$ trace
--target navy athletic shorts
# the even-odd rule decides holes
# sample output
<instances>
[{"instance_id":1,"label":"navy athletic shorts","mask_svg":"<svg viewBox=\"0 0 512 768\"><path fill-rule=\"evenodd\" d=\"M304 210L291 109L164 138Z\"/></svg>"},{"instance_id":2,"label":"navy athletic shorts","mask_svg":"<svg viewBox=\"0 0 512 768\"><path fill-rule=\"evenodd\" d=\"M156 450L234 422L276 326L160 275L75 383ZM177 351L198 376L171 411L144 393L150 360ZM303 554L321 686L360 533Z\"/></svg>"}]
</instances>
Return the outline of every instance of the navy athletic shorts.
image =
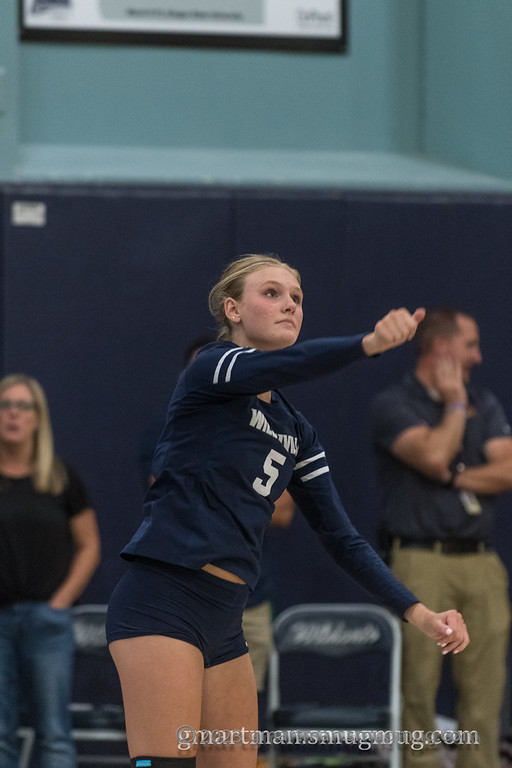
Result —
<instances>
[{"instance_id":1,"label":"navy athletic shorts","mask_svg":"<svg viewBox=\"0 0 512 768\"><path fill-rule=\"evenodd\" d=\"M248 652L242 629L242 616L250 590L247 585L231 582L201 570L194 570L155 561L144 561L134 560L130 565L113 592L108 609L106 630L108 643L115 640L139 636L162 635L182 640L196 646L203 655L206 668L237 658Z\"/></svg>"}]
</instances>

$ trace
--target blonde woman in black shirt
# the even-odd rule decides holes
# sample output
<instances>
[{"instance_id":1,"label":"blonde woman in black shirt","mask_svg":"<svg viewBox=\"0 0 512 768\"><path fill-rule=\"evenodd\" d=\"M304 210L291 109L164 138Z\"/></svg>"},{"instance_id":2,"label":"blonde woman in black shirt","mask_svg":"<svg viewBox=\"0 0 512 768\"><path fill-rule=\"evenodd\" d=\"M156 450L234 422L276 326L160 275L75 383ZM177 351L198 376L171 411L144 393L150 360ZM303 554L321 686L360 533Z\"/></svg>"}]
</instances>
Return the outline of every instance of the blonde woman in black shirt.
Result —
<instances>
[{"instance_id":1,"label":"blonde woman in black shirt","mask_svg":"<svg viewBox=\"0 0 512 768\"><path fill-rule=\"evenodd\" d=\"M15 374L0 380L0 691L0 765L4 768L18 768L17 730L18 716L16 702L20 697L28 710L36 735L36 748L40 768L74 768L76 764L70 727L68 706L71 693L73 654L73 638L70 607L87 585L99 561L100 545L95 515L82 482L73 470L54 455L52 433L46 397L38 382L26 376Z\"/></svg>"}]
</instances>

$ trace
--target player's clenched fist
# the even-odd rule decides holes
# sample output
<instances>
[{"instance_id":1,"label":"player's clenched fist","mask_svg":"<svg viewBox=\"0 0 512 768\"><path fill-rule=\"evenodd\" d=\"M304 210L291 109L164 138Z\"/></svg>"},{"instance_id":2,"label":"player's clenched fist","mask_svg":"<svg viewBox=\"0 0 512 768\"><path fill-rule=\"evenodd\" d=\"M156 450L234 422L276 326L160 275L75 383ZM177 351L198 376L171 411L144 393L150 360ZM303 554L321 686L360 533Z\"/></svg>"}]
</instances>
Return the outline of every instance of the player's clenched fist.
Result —
<instances>
[{"instance_id":1,"label":"player's clenched fist","mask_svg":"<svg viewBox=\"0 0 512 768\"><path fill-rule=\"evenodd\" d=\"M418 325L425 316L425 308L418 308L412 315L405 307L400 309L392 310L376 323L374 331L366 335L363 339L362 343L365 353L369 356L381 353L387 350L398 346L414 337Z\"/></svg>"}]
</instances>

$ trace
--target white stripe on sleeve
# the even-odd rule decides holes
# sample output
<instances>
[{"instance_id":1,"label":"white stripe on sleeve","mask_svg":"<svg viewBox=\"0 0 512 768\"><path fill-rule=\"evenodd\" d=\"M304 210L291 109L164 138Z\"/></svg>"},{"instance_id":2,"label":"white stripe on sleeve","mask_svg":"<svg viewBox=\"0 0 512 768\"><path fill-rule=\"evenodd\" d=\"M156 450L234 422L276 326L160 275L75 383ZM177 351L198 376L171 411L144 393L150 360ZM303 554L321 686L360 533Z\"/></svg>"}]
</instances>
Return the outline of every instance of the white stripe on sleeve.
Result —
<instances>
[{"instance_id":1,"label":"white stripe on sleeve","mask_svg":"<svg viewBox=\"0 0 512 768\"><path fill-rule=\"evenodd\" d=\"M230 356L234 356L233 357L229 365L225 376L223 380L225 383L229 383L231 379L232 370L238 356L244 353L251 353L257 351L253 348L238 348L231 349L225 352L220 359L216 367L213 378L213 384L218 384L221 379L221 370L225 360Z\"/></svg>"},{"instance_id":2,"label":"white stripe on sleeve","mask_svg":"<svg viewBox=\"0 0 512 768\"><path fill-rule=\"evenodd\" d=\"M237 352L233 357L229 366L226 374L225 381L227 383L231 381L231 376L233 367L239 355L246 353L251 353L255 351L255 348L249 349L243 349Z\"/></svg>"},{"instance_id":3,"label":"white stripe on sleeve","mask_svg":"<svg viewBox=\"0 0 512 768\"><path fill-rule=\"evenodd\" d=\"M304 460L295 465L295 470L298 470L314 461L316 461L321 458L325 458L325 452L322 452L314 456Z\"/></svg>"},{"instance_id":4,"label":"white stripe on sleeve","mask_svg":"<svg viewBox=\"0 0 512 768\"><path fill-rule=\"evenodd\" d=\"M330 470L328 466L325 466L312 472L301 477L301 482L306 482L316 477L325 473L328 473Z\"/></svg>"}]
</instances>

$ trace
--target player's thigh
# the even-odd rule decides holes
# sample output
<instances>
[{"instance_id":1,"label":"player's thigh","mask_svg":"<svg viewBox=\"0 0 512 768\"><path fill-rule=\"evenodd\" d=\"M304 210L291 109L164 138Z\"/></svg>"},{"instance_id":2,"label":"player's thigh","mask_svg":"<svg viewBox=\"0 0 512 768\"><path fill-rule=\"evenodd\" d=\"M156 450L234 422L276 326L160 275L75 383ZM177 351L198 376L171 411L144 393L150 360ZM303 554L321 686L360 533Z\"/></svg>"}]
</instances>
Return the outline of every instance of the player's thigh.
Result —
<instances>
[{"instance_id":1,"label":"player's thigh","mask_svg":"<svg viewBox=\"0 0 512 768\"><path fill-rule=\"evenodd\" d=\"M177 639L164 636L153 635L118 640L111 643L109 647L120 678L123 696L129 752L131 756L147 754L157 756L183 756L183 751L179 749L178 731L184 724L198 731L200 724L204 661L201 652L193 645ZM186 756L190 757L195 754L196 746L192 744Z\"/></svg>"},{"instance_id":2,"label":"player's thigh","mask_svg":"<svg viewBox=\"0 0 512 768\"><path fill-rule=\"evenodd\" d=\"M231 768L235 765L239 768L252 768L256 766L257 756L256 733L258 726L258 710L255 678L249 654L245 654L235 659L206 669L204 674L203 701L201 720L201 728L205 734L211 733L211 743L204 743L200 746L197 757L197 768Z\"/></svg>"}]
</instances>

